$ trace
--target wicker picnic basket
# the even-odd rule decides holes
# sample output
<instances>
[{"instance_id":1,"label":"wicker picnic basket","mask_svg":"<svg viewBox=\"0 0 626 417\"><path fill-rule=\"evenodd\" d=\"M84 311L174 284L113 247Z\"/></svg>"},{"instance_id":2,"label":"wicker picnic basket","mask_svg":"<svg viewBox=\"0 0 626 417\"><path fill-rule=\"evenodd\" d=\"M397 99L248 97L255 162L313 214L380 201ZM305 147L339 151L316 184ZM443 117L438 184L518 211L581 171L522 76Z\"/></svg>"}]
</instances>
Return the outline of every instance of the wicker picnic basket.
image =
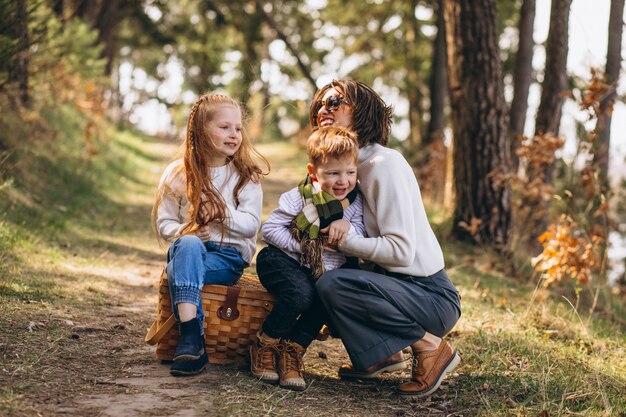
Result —
<instances>
[{"instance_id":1,"label":"wicker picnic basket","mask_svg":"<svg viewBox=\"0 0 626 417\"><path fill-rule=\"evenodd\" d=\"M234 286L212 285L204 285L201 295L203 309L205 314L204 327L204 333L209 363L220 364L232 364L242 367L247 366L249 344L253 341L265 318L272 308L276 297L267 292L258 281L257 277L250 275L243 275ZM172 360L178 341L178 328L172 312L167 276L164 270L160 279L157 317L146 335L145 341L152 345L156 344L156 358L164 362Z\"/></svg>"}]
</instances>

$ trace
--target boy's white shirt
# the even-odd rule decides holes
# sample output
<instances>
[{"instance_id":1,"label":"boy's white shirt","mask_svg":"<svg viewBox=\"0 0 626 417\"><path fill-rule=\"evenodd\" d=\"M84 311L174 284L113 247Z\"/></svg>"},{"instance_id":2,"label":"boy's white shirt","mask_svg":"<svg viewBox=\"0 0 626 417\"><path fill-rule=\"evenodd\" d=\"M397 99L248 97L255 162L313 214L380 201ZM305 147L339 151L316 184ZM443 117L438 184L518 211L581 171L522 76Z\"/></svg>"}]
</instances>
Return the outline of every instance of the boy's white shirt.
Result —
<instances>
[{"instance_id":1,"label":"boy's white shirt","mask_svg":"<svg viewBox=\"0 0 626 417\"><path fill-rule=\"evenodd\" d=\"M261 228L263 241L279 248L289 256L299 262L302 251L300 242L291 235L289 228L294 218L303 210L304 204L304 200L297 187L296 187L282 194L279 200L278 208L274 209L268 218L263 224ZM363 236L365 233L365 227L363 223L363 202L362 197L359 192L354 202L343 211L343 219L350 223L350 228L347 235L358 235ZM332 252L325 249L322 254L325 270L328 271L338 268L346 261L345 255L339 252Z\"/></svg>"},{"instance_id":2,"label":"boy's white shirt","mask_svg":"<svg viewBox=\"0 0 626 417\"><path fill-rule=\"evenodd\" d=\"M416 276L428 276L444 269L444 260L441 248L427 218L418 185L413 171L403 156L395 150L376 144L371 144L360 149L358 170L361 191L364 199L364 220L367 237L349 235L339 247L343 253L372 262L389 271Z\"/></svg>"},{"instance_id":3,"label":"boy's white shirt","mask_svg":"<svg viewBox=\"0 0 626 417\"><path fill-rule=\"evenodd\" d=\"M241 255L248 266L256 250L256 239L260 224L263 194L261 184L250 181L240 190L238 195L239 205L234 204L233 191L240 176L231 163L220 167L210 168L215 188L219 191L227 205L226 220L224 224L224 237L220 233L221 229L220 225L209 225L207 233L203 234L203 240L234 247ZM170 242L175 242L189 217L188 211L189 205L186 195L186 182L182 158L169 164L162 176L159 185L159 189L167 184L172 192L165 194L157 209L157 217L156 222L157 230L161 237Z\"/></svg>"}]
</instances>

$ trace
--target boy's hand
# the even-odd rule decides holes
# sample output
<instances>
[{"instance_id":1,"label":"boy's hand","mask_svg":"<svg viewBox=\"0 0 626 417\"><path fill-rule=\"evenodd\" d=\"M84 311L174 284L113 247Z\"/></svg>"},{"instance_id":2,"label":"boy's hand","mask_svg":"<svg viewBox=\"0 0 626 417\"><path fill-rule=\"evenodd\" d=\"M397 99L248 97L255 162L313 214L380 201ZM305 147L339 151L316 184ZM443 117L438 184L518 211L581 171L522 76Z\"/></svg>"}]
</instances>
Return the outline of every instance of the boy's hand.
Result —
<instances>
[{"instance_id":1,"label":"boy's hand","mask_svg":"<svg viewBox=\"0 0 626 417\"><path fill-rule=\"evenodd\" d=\"M342 219L334 221L326 228L321 230L322 233L328 233L328 243L331 247L334 246L336 247L339 243L343 242L344 239L350 229L350 223L346 220Z\"/></svg>"}]
</instances>

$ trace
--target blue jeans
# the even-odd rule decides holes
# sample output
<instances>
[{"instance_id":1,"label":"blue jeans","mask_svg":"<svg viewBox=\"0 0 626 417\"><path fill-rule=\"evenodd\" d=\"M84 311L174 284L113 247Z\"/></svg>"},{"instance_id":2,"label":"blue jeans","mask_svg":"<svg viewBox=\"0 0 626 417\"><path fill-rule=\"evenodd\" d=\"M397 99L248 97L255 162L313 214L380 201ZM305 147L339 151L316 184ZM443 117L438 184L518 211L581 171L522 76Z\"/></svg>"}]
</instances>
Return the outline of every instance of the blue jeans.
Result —
<instances>
[{"instance_id":1,"label":"blue jeans","mask_svg":"<svg viewBox=\"0 0 626 417\"><path fill-rule=\"evenodd\" d=\"M195 235L185 235L176 240L168 250L166 270L170 289L170 295L174 307L180 303L189 303L197 305L197 318L202 325L204 317L201 301L201 290L205 284L233 285L243 273L245 262L235 248L227 246L221 246L212 242L203 242ZM176 306L173 310L177 321L179 321L178 310Z\"/></svg>"}]
</instances>

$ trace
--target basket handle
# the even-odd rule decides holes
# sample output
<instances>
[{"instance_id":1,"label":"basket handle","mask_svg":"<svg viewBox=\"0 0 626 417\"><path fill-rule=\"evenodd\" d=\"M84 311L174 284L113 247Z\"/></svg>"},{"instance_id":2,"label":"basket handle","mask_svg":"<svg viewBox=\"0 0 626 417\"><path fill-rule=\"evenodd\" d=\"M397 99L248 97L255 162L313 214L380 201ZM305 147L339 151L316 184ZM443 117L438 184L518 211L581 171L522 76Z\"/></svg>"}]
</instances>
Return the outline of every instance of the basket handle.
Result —
<instances>
[{"instance_id":1,"label":"basket handle","mask_svg":"<svg viewBox=\"0 0 626 417\"><path fill-rule=\"evenodd\" d=\"M229 286L227 290L226 298L223 305L218 308L216 313L219 318L223 320L230 321L236 320L240 314L239 310L237 309L237 305L240 288L233 286Z\"/></svg>"},{"instance_id":2,"label":"basket handle","mask_svg":"<svg viewBox=\"0 0 626 417\"><path fill-rule=\"evenodd\" d=\"M177 322L173 314L172 314L159 329L158 325L157 320L154 321L145 337L145 342L150 345L154 345L162 339L173 326Z\"/></svg>"}]
</instances>

